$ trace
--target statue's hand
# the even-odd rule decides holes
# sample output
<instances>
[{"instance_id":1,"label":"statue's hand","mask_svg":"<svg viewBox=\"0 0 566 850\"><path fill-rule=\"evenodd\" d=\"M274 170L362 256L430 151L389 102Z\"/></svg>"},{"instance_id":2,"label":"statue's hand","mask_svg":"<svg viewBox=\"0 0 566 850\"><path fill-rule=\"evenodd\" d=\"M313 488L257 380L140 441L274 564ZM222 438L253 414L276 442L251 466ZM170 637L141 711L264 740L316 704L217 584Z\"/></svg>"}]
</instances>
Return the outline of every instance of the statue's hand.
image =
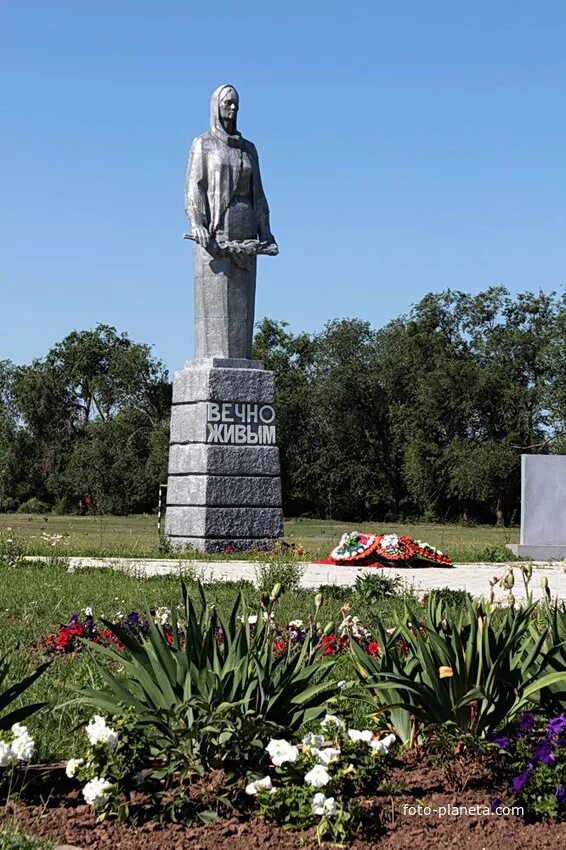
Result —
<instances>
[{"instance_id":1,"label":"statue's hand","mask_svg":"<svg viewBox=\"0 0 566 850\"><path fill-rule=\"evenodd\" d=\"M207 228L204 226L200 225L193 228L193 232L194 238L196 243L206 248L210 245L210 235Z\"/></svg>"},{"instance_id":2,"label":"statue's hand","mask_svg":"<svg viewBox=\"0 0 566 850\"><path fill-rule=\"evenodd\" d=\"M277 244L275 238L271 232L266 232L268 233L264 233L260 234L260 240L268 244Z\"/></svg>"}]
</instances>

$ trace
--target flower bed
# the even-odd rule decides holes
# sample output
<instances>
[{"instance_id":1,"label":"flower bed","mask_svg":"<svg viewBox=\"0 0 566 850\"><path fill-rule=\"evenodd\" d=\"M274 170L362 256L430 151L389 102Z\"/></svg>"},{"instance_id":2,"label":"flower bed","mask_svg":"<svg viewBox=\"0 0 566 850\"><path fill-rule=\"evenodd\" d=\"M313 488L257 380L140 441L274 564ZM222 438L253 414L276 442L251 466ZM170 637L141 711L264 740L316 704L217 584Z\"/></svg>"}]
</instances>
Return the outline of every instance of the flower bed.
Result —
<instances>
[{"instance_id":1,"label":"flower bed","mask_svg":"<svg viewBox=\"0 0 566 850\"><path fill-rule=\"evenodd\" d=\"M202 586L182 587L183 605L98 620L90 607L40 644L51 655L67 656L64 665L91 663L90 684L77 694L92 718L67 754L65 782L74 783L82 806L88 806L99 823L112 819L124 822L162 819L185 824L216 818L226 823L234 811L242 832L259 817L272 826L302 830L314 839L349 842L381 833L394 836L401 802L414 806L423 790L403 792L417 760L421 771L435 769L443 792L431 790L428 796L452 794L460 804L476 765L475 792L484 808L522 807L521 824L543 818L558 822L566 816L566 741L565 656L566 612L536 604L502 609L470 600L449 608L441 595L432 593L424 606L406 599L387 626L375 619L371 631L343 604L339 624L319 622L323 595L310 596L313 613L278 626L276 612L282 587L261 594L254 614L239 592L228 612L222 617ZM11 789L34 750L34 740L13 711L2 727L2 702L22 695L33 675L2 695L2 675L0 671L0 784ZM121 836L104 828L95 835ZM33 712L36 705L13 710ZM371 606L370 586L363 589ZM488 824L492 815L481 810Z\"/></svg>"}]
</instances>

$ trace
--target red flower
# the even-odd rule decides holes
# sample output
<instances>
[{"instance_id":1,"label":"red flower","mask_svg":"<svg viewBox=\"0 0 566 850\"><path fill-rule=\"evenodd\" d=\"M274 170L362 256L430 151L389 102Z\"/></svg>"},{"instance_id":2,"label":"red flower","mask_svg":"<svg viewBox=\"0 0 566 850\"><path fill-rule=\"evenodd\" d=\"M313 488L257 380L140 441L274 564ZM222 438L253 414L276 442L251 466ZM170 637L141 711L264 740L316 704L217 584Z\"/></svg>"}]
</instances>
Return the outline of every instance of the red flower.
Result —
<instances>
[{"instance_id":1,"label":"red flower","mask_svg":"<svg viewBox=\"0 0 566 850\"><path fill-rule=\"evenodd\" d=\"M305 552L304 548L300 547L296 549L296 554L301 555L305 554Z\"/></svg>"},{"instance_id":2,"label":"red flower","mask_svg":"<svg viewBox=\"0 0 566 850\"><path fill-rule=\"evenodd\" d=\"M340 638L338 642L338 649L341 651L345 650L349 645L350 641L349 636L345 634L340 637Z\"/></svg>"},{"instance_id":3,"label":"red flower","mask_svg":"<svg viewBox=\"0 0 566 850\"><path fill-rule=\"evenodd\" d=\"M225 553L230 554L234 553L233 552L233 548L229 545L228 544L225 548Z\"/></svg>"},{"instance_id":4,"label":"red flower","mask_svg":"<svg viewBox=\"0 0 566 850\"><path fill-rule=\"evenodd\" d=\"M171 633L167 632L165 632L164 635L166 640L169 645L172 645L173 643L173 636Z\"/></svg>"},{"instance_id":5,"label":"red flower","mask_svg":"<svg viewBox=\"0 0 566 850\"><path fill-rule=\"evenodd\" d=\"M287 645L286 641L282 639L279 639L274 642L273 648L276 654L284 654L287 650Z\"/></svg>"},{"instance_id":6,"label":"red flower","mask_svg":"<svg viewBox=\"0 0 566 850\"><path fill-rule=\"evenodd\" d=\"M337 639L335 635L326 635L322 637L321 644L323 648L322 654L325 655L335 654L337 650Z\"/></svg>"},{"instance_id":7,"label":"red flower","mask_svg":"<svg viewBox=\"0 0 566 850\"><path fill-rule=\"evenodd\" d=\"M369 655L380 655L381 653L381 648L379 643L374 641L375 642L370 643L367 650Z\"/></svg>"}]
</instances>

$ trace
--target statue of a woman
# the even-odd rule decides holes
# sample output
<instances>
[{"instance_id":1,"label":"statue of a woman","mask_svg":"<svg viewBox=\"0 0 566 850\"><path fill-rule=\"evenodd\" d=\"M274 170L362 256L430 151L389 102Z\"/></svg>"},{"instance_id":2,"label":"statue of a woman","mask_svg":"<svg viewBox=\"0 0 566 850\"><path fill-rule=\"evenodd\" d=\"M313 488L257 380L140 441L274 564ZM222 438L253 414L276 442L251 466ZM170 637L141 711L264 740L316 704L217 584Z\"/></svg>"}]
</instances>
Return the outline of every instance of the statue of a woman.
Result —
<instances>
[{"instance_id":1,"label":"statue of a woman","mask_svg":"<svg viewBox=\"0 0 566 850\"><path fill-rule=\"evenodd\" d=\"M278 248L270 231L269 210L262 185L256 148L237 131L238 93L232 85L221 85L211 96L210 131L194 139L191 149L186 184L186 212L192 227L191 237L194 241L195 353L197 358L251 358L254 317L257 253L277 254Z\"/></svg>"}]
</instances>

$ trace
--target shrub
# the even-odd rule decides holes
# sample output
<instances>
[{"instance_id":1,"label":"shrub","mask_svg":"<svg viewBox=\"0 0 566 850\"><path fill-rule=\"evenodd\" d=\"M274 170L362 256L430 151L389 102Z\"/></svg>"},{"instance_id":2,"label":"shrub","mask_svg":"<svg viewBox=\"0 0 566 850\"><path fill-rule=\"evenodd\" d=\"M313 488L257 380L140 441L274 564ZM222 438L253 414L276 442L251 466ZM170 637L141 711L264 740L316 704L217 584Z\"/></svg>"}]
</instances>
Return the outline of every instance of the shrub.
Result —
<instances>
[{"instance_id":1,"label":"shrub","mask_svg":"<svg viewBox=\"0 0 566 850\"><path fill-rule=\"evenodd\" d=\"M362 602L369 606L374 604L379 601L396 596L403 592L403 580L399 575L391 576L387 576L379 572L359 576L358 574L354 586L354 595Z\"/></svg>"},{"instance_id":2,"label":"shrub","mask_svg":"<svg viewBox=\"0 0 566 850\"><path fill-rule=\"evenodd\" d=\"M306 630L302 645L296 646L289 642L281 653L275 646L271 619L280 588L262 597L262 606L251 616L240 592L237 596L228 619L223 620L198 584L196 605L182 582L185 621L180 629L175 608L171 608L171 633L168 640L162 627L147 612L148 630L140 641L119 625L102 621L127 651L129 658L117 650L97 644L88 644L107 689L81 689L81 700L114 717L123 714L125 707L134 707L139 725L154 727L154 746L162 761L161 778L165 780L169 811L176 817L190 802L185 787L193 778L211 770L222 770L228 781L241 775L244 769L260 764L264 756L261 745L269 737L283 732L294 734L306 723L317 719L324 712L326 700L336 691L336 684L328 679L333 657L320 659L320 631L313 620ZM114 674L115 665L120 665L126 674L122 677ZM315 616L322 601L317 597Z\"/></svg>"},{"instance_id":3,"label":"shrub","mask_svg":"<svg viewBox=\"0 0 566 850\"><path fill-rule=\"evenodd\" d=\"M27 835L18 831L6 830L3 829L0 833L0 850L52 850L55 843L49 840Z\"/></svg>"},{"instance_id":4,"label":"shrub","mask_svg":"<svg viewBox=\"0 0 566 850\"><path fill-rule=\"evenodd\" d=\"M299 589L302 576L303 576L305 568L303 564L291 561L280 561L267 564L261 564L257 569L257 583L260 591L267 593L277 584L281 585L282 592Z\"/></svg>"},{"instance_id":5,"label":"shrub","mask_svg":"<svg viewBox=\"0 0 566 850\"><path fill-rule=\"evenodd\" d=\"M401 738L412 745L424 727L437 723L453 722L461 730L480 737L493 732L533 704L543 689L566 680L566 669L548 672L545 645L549 630L538 633L530 621L536 606L532 604L519 609L508 607L504 611L484 610L483 604L467 601L466 606L458 611L449 610L433 592L429 597L425 623L419 625L417 617L406 605L404 617L398 618L396 631L388 637L379 623L377 631L380 653L369 656L356 640L351 643L358 674L364 687L363 698L371 704L374 711L386 711ZM394 640L399 636L405 641L407 653L400 652Z\"/></svg>"},{"instance_id":6,"label":"shrub","mask_svg":"<svg viewBox=\"0 0 566 850\"><path fill-rule=\"evenodd\" d=\"M49 513L51 509L49 505L35 497L32 497L19 505L18 510L19 513L30 514L42 514Z\"/></svg>"},{"instance_id":7,"label":"shrub","mask_svg":"<svg viewBox=\"0 0 566 850\"><path fill-rule=\"evenodd\" d=\"M245 791L257 800L262 816L287 828L301 829L316 826L319 842L324 836L338 843L355 835L360 826L362 811L358 799L361 794L375 793L387 776L391 762L387 754L395 739L394 734L380 740L372 730L347 729L340 717L328 715L320 726L318 736L310 732L297 747L284 740L271 740L267 748L272 758L272 767L265 777L252 777Z\"/></svg>"}]
</instances>

